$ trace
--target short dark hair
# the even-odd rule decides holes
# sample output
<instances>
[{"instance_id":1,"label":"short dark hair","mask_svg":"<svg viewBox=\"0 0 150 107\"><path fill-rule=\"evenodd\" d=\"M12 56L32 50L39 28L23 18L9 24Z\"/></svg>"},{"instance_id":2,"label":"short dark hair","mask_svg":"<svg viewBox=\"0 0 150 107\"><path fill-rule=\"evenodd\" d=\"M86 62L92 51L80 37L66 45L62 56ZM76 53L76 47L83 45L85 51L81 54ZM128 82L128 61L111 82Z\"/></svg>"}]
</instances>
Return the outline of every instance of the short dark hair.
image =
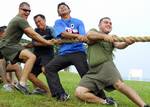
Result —
<instances>
[{"instance_id":1,"label":"short dark hair","mask_svg":"<svg viewBox=\"0 0 150 107\"><path fill-rule=\"evenodd\" d=\"M111 20L112 19L108 17L104 17L100 19L99 24L105 19L107 19Z\"/></svg>"},{"instance_id":2,"label":"short dark hair","mask_svg":"<svg viewBox=\"0 0 150 107\"><path fill-rule=\"evenodd\" d=\"M40 16L42 19L46 20L44 15L42 14L38 14L33 17L34 20L38 17Z\"/></svg>"},{"instance_id":3,"label":"short dark hair","mask_svg":"<svg viewBox=\"0 0 150 107\"><path fill-rule=\"evenodd\" d=\"M0 28L0 32L4 32L7 27L8 26L1 26Z\"/></svg>"},{"instance_id":4,"label":"short dark hair","mask_svg":"<svg viewBox=\"0 0 150 107\"><path fill-rule=\"evenodd\" d=\"M22 6L26 5L30 7L29 3L25 2L21 2L23 3L20 3L19 8L24 7Z\"/></svg>"},{"instance_id":5,"label":"short dark hair","mask_svg":"<svg viewBox=\"0 0 150 107\"><path fill-rule=\"evenodd\" d=\"M68 10L69 9L71 8L64 2L62 2L58 4L57 9L58 10L61 5L63 5L67 6Z\"/></svg>"}]
</instances>

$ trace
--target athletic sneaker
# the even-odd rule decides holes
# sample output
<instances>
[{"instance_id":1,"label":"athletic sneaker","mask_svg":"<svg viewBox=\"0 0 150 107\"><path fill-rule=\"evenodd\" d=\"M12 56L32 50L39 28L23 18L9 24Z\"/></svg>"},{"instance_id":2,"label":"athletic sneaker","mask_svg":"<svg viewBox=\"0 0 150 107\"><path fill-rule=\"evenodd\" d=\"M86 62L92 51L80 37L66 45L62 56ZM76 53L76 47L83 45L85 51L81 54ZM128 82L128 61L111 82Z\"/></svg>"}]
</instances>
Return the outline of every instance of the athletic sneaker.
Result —
<instances>
[{"instance_id":1,"label":"athletic sneaker","mask_svg":"<svg viewBox=\"0 0 150 107\"><path fill-rule=\"evenodd\" d=\"M144 107L150 107L150 105L144 105Z\"/></svg>"},{"instance_id":2,"label":"athletic sneaker","mask_svg":"<svg viewBox=\"0 0 150 107\"><path fill-rule=\"evenodd\" d=\"M61 101L65 101L69 100L70 97L71 96L65 93L61 94L58 98L57 96L57 100Z\"/></svg>"},{"instance_id":3,"label":"athletic sneaker","mask_svg":"<svg viewBox=\"0 0 150 107\"><path fill-rule=\"evenodd\" d=\"M3 87L4 90L8 92L12 92L13 90L13 86L10 84L4 84Z\"/></svg>"},{"instance_id":4,"label":"athletic sneaker","mask_svg":"<svg viewBox=\"0 0 150 107\"><path fill-rule=\"evenodd\" d=\"M107 97L105 100L105 103L103 104L110 105L114 105L116 107L118 106L115 100L111 97Z\"/></svg>"},{"instance_id":5,"label":"athletic sneaker","mask_svg":"<svg viewBox=\"0 0 150 107\"><path fill-rule=\"evenodd\" d=\"M32 93L33 94L37 94L42 95L47 93L48 92L40 88L37 88L33 90Z\"/></svg>"},{"instance_id":6,"label":"athletic sneaker","mask_svg":"<svg viewBox=\"0 0 150 107\"><path fill-rule=\"evenodd\" d=\"M17 83L15 86L16 89L25 95L29 95L30 93L28 90L28 88L24 86L20 85L20 83Z\"/></svg>"}]
</instances>

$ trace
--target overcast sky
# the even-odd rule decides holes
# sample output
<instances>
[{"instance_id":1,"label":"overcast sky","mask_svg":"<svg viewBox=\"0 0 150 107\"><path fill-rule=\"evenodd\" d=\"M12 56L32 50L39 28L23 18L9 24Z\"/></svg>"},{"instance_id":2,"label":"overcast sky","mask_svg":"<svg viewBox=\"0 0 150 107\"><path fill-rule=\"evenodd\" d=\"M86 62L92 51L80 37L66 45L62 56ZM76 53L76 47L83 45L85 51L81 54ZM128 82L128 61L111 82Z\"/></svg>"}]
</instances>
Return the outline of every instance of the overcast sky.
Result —
<instances>
[{"instance_id":1,"label":"overcast sky","mask_svg":"<svg viewBox=\"0 0 150 107\"><path fill-rule=\"evenodd\" d=\"M149 16L150 5L149 7L150 1L148 0L85 0L37 0L24 0L27 1L31 6L31 10L32 10L31 14L28 19L28 20L33 27L35 27L35 26L32 19L35 14L41 13L45 15L47 19L47 24L52 25L53 25L54 21L58 18L57 11L57 4L63 1L67 3L70 7L72 12L71 11L71 16L74 17L80 18L85 23L86 29L87 30L88 30L92 27L97 27L98 22L101 17L108 16L112 18L113 24L113 29L112 33L114 33L120 35L127 35L131 34L138 35L150 34L149 25L150 27L150 14ZM1 14L0 21L0 25L6 25L12 17L14 17L18 12L18 5L23 1L21 0L1 0L1 4L0 8Z\"/></svg>"},{"instance_id":2,"label":"overcast sky","mask_svg":"<svg viewBox=\"0 0 150 107\"><path fill-rule=\"evenodd\" d=\"M113 23L113 29L112 34L115 34L119 36L124 36L135 35L141 36L145 35L150 36L150 16L149 12L150 8L150 0L24 0L27 1L31 6L31 10L32 10L28 20L30 24L34 29L35 25L33 21L33 16L40 13L44 14L46 16L47 22L48 25L53 26L55 20L59 18L57 12L57 4L61 2L65 2L70 6L71 10L71 16L74 17L81 19L84 22L86 30L87 31L94 26L96 29L100 18L107 16L111 18ZM149 58L150 52L150 44L148 43L136 43L124 50L117 50L117 52L115 52L116 56L115 61L117 65L117 66L124 77L127 77L129 70L133 68L142 69L144 73L144 78L149 79L150 79L150 60L150 56ZM18 7L22 0L1 0L0 13L1 13L0 18L0 26L3 25L7 25L11 18L12 19L18 12Z\"/></svg>"}]
</instances>

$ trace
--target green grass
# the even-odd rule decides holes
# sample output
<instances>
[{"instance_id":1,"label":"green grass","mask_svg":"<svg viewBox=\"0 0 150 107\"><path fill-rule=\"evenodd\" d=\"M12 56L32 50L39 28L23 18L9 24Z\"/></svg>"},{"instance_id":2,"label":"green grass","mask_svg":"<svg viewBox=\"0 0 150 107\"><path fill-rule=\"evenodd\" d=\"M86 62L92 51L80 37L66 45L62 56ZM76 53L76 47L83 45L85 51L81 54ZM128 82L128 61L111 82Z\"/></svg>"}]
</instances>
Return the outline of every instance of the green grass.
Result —
<instances>
[{"instance_id":1,"label":"green grass","mask_svg":"<svg viewBox=\"0 0 150 107\"><path fill-rule=\"evenodd\" d=\"M62 82L65 89L70 95L71 93L71 98L69 101L65 102L59 102L52 98L45 96L37 95L33 95L27 96L23 95L17 91L10 93L0 90L0 107L106 107L108 106L98 104L94 104L83 102L74 97L74 92L77 85L80 79L78 75L73 73L65 72L61 72L60 74L61 82ZM125 81L125 83L135 89L144 100L146 103L150 103L150 82L132 81ZM136 105L134 104L125 96L116 91L114 91L110 93L107 93L107 95L112 97L118 101L119 105L118 107L136 107ZM41 74L40 79L41 79L45 81L44 75L43 77ZM29 81L30 87L30 89L32 89L32 85ZM2 86L2 84L0 84L0 89Z\"/></svg>"}]
</instances>

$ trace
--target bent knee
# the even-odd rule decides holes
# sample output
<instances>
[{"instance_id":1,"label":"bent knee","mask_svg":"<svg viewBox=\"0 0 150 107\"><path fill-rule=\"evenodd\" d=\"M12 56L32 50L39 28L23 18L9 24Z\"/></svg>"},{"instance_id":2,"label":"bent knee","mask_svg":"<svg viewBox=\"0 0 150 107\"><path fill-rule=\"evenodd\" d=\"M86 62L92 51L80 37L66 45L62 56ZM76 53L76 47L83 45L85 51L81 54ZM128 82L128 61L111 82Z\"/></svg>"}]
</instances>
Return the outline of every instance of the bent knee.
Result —
<instances>
[{"instance_id":1,"label":"bent knee","mask_svg":"<svg viewBox=\"0 0 150 107\"><path fill-rule=\"evenodd\" d=\"M117 90L121 90L123 88L124 84L125 83L120 80L118 80L114 85L114 86Z\"/></svg>"},{"instance_id":2,"label":"bent knee","mask_svg":"<svg viewBox=\"0 0 150 107\"><path fill-rule=\"evenodd\" d=\"M26 49L25 49L23 50L22 50L19 56L19 58L24 59L22 60L26 60L24 61L31 59L29 60L35 61L36 59L36 57L33 53Z\"/></svg>"},{"instance_id":3,"label":"bent knee","mask_svg":"<svg viewBox=\"0 0 150 107\"><path fill-rule=\"evenodd\" d=\"M33 54L32 54L28 57L31 59L35 61L36 60L36 56Z\"/></svg>"},{"instance_id":4,"label":"bent knee","mask_svg":"<svg viewBox=\"0 0 150 107\"><path fill-rule=\"evenodd\" d=\"M60 70L58 69L57 68L55 65L49 65L49 63L47 64L43 67L46 74L47 73L50 71L53 72L58 72Z\"/></svg>"},{"instance_id":5,"label":"bent knee","mask_svg":"<svg viewBox=\"0 0 150 107\"><path fill-rule=\"evenodd\" d=\"M36 56L33 54L32 54L26 59L29 61L35 63L36 59Z\"/></svg>"},{"instance_id":6,"label":"bent knee","mask_svg":"<svg viewBox=\"0 0 150 107\"><path fill-rule=\"evenodd\" d=\"M78 86L75 91L75 96L78 97L82 96L87 92L90 90L86 88L81 86Z\"/></svg>"}]
</instances>

